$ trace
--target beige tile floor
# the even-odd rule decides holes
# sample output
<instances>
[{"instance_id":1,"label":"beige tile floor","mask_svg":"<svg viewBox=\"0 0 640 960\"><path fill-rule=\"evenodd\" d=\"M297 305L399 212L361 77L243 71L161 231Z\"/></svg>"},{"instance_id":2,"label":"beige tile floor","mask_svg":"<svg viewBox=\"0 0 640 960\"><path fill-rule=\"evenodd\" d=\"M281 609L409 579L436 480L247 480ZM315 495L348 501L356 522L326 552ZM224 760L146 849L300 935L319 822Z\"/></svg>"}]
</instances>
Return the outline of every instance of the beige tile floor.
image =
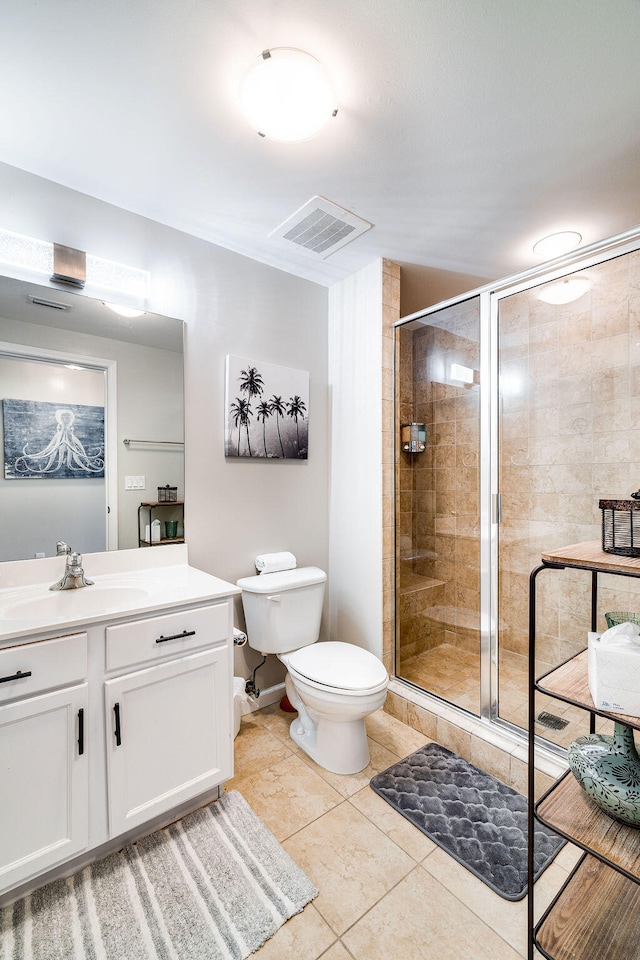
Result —
<instances>
[{"instance_id":1,"label":"beige tile floor","mask_svg":"<svg viewBox=\"0 0 640 960\"><path fill-rule=\"evenodd\" d=\"M353 776L334 775L318 767L290 740L287 729L293 715L283 713L277 704L245 717L235 744L235 775L225 788L238 789L320 891L318 897L253 955L259 960L320 960L515 960L527 954L526 899L516 904L503 900L427 838L370 789L369 778L429 741L424 736L380 710L367 719L371 762L365 770ZM536 884L536 913L540 912L565 879L576 858L575 850L565 848Z\"/></svg>"},{"instance_id":2,"label":"beige tile floor","mask_svg":"<svg viewBox=\"0 0 640 960\"><path fill-rule=\"evenodd\" d=\"M474 653L449 644L442 644L418 655L401 661L398 676L477 715L480 710L480 653ZM501 717L526 730L528 722L528 659L520 655L503 650L499 664L499 708ZM577 736L589 734L587 714L578 708L538 693L536 697L536 714L545 711L569 722L562 730L556 730L537 724L536 732L548 740L566 748ZM607 721L597 720L597 732L612 733L612 727ZM540 661L536 666L536 674L542 677L552 666Z\"/></svg>"}]
</instances>

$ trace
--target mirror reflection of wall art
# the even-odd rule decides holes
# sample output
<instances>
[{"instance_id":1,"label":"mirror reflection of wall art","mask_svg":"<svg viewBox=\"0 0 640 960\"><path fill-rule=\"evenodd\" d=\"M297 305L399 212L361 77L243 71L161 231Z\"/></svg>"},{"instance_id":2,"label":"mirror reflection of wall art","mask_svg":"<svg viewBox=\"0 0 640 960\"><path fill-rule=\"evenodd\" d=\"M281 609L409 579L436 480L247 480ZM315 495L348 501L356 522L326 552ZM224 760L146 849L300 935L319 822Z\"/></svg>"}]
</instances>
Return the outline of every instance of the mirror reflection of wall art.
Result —
<instances>
[{"instance_id":1,"label":"mirror reflection of wall art","mask_svg":"<svg viewBox=\"0 0 640 960\"><path fill-rule=\"evenodd\" d=\"M309 372L268 363L231 356L226 357L226 400L225 457L249 457L257 459L308 459Z\"/></svg>"},{"instance_id":2,"label":"mirror reflection of wall art","mask_svg":"<svg viewBox=\"0 0 640 960\"><path fill-rule=\"evenodd\" d=\"M25 400L3 399L3 410L5 479L59 478L99 478L104 476L104 407Z\"/></svg>"}]
</instances>

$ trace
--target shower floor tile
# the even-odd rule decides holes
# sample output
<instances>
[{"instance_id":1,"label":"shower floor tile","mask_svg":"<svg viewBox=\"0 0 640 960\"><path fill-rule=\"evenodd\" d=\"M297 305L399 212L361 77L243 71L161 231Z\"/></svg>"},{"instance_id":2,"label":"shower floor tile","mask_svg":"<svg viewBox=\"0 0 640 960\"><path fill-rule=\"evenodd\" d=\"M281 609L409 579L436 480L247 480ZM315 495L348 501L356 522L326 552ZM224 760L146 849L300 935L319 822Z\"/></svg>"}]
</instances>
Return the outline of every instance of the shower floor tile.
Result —
<instances>
[{"instance_id":1,"label":"shower floor tile","mask_svg":"<svg viewBox=\"0 0 640 960\"><path fill-rule=\"evenodd\" d=\"M402 678L478 715L480 708L480 660L478 655L451 644L442 644L407 659L403 659L399 665L398 675Z\"/></svg>"},{"instance_id":2,"label":"shower floor tile","mask_svg":"<svg viewBox=\"0 0 640 960\"><path fill-rule=\"evenodd\" d=\"M480 655L445 643L412 657L402 659L398 666L398 676L447 701L476 715L480 713ZM528 661L526 657L504 650L499 659L499 716L526 730L528 723ZM584 711L542 694L536 694L536 717L543 711L568 722L564 729L556 730L537 723L537 732L546 739L564 747L577 737L588 733L588 717ZM612 723L597 718L596 732L612 733ZM536 675L540 676L552 668L552 664L536 661Z\"/></svg>"}]
</instances>

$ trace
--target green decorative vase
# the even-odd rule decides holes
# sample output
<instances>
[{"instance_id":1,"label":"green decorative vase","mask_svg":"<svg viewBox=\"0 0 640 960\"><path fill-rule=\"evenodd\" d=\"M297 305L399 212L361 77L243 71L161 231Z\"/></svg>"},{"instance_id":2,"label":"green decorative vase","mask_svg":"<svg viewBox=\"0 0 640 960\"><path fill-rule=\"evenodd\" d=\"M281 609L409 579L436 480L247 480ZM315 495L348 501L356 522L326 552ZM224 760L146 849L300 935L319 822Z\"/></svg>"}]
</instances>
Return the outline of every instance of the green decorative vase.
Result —
<instances>
[{"instance_id":1,"label":"green decorative vase","mask_svg":"<svg viewBox=\"0 0 640 960\"><path fill-rule=\"evenodd\" d=\"M568 761L573 774L578 782L595 803L608 815L615 820L631 827L640 827L640 759L635 747L633 730L624 724L615 722L613 737L596 734L577 738L568 747Z\"/></svg>"}]
</instances>

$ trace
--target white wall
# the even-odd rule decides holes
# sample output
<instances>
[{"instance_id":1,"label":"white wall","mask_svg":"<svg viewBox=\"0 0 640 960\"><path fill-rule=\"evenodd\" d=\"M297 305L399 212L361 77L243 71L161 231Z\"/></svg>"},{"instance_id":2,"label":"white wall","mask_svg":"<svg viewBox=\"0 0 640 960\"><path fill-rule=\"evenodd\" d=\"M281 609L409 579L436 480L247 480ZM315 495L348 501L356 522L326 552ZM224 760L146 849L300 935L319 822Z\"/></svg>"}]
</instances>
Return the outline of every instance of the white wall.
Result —
<instances>
[{"instance_id":1,"label":"white wall","mask_svg":"<svg viewBox=\"0 0 640 960\"><path fill-rule=\"evenodd\" d=\"M186 426L186 525L191 563L230 581L254 572L253 559L258 552L291 549L302 563L328 567L328 482L327 289L8 166L0 164L0 194L3 199L0 227L30 236L66 244L99 256L151 271L152 282L149 310L187 320L185 371ZM224 361L227 353L310 371L310 403L309 460L257 462L224 459ZM275 663L257 677L263 687L283 673ZM258 657L240 652L245 661L235 664L238 671L254 664Z\"/></svg>"},{"instance_id":2,"label":"white wall","mask_svg":"<svg viewBox=\"0 0 640 960\"><path fill-rule=\"evenodd\" d=\"M332 638L355 643L382 658L382 263L380 259L329 290L329 377L332 400L331 414L332 428L330 517L330 632Z\"/></svg>"}]
</instances>

